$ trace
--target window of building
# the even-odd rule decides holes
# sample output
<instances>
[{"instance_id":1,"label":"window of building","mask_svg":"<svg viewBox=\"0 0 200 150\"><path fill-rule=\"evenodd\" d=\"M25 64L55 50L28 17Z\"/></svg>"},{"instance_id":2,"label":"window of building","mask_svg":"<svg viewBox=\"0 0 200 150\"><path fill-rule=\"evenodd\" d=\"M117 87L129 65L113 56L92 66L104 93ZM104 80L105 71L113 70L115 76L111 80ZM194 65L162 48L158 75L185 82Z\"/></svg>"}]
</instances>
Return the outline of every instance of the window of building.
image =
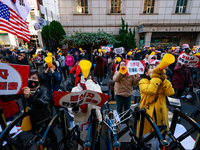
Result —
<instances>
[{"instance_id":1,"label":"window of building","mask_svg":"<svg viewBox=\"0 0 200 150\"><path fill-rule=\"evenodd\" d=\"M176 10L175 13L185 13L186 12L187 2L189 0L177 0Z\"/></svg>"},{"instance_id":2,"label":"window of building","mask_svg":"<svg viewBox=\"0 0 200 150\"><path fill-rule=\"evenodd\" d=\"M77 0L77 13L86 14L88 14L88 0Z\"/></svg>"},{"instance_id":3,"label":"window of building","mask_svg":"<svg viewBox=\"0 0 200 150\"><path fill-rule=\"evenodd\" d=\"M111 13L122 13L122 0L111 0Z\"/></svg>"},{"instance_id":4,"label":"window of building","mask_svg":"<svg viewBox=\"0 0 200 150\"><path fill-rule=\"evenodd\" d=\"M143 13L147 14L154 13L154 8L155 0L144 0L144 4Z\"/></svg>"}]
</instances>

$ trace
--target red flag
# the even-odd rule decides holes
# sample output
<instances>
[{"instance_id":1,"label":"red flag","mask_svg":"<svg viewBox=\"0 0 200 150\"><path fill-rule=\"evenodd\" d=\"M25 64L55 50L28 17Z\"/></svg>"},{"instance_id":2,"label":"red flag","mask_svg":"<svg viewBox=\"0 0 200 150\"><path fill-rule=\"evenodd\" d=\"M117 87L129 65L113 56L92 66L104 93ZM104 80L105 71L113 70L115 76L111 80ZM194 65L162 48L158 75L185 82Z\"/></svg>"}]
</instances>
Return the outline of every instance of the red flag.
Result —
<instances>
[{"instance_id":1,"label":"red flag","mask_svg":"<svg viewBox=\"0 0 200 150\"><path fill-rule=\"evenodd\" d=\"M12 10L6 5L4 4L0 1L0 30L6 31L28 42L30 41L30 31L29 31L27 23L23 21L23 20L17 13Z\"/></svg>"}]
</instances>

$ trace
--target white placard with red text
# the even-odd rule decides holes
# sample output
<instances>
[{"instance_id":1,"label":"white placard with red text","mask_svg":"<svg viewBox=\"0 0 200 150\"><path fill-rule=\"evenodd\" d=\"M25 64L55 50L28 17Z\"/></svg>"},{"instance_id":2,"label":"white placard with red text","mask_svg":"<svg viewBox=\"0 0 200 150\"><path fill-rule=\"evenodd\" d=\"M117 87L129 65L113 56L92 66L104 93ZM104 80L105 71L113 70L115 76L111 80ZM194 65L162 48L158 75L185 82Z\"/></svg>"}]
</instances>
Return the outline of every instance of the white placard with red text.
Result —
<instances>
[{"instance_id":1,"label":"white placard with red text","mask_svg":"<svg viewBox=\"0 0 200 150\"><path fill-rule=\"evenodd\" d=\"M100 107L108 100L110 96L105 94L99 93L94 91L86 90L82 90L84 91L76 92L62 92L54 91L54 102L56 106L60 106L69 108L73 107L77 105L90 104L95 105Z\"/></svg>"},{"instance_id":2,"label":"white placard with red text","mask_svg":"<svg viewBox=\"0 0 200 150\"><path fill-rule=\"evenodd\" d=\"M115 48L114 50L116 55L117 54L122 54L124 51L123 47L118 47L120 48Z\"/></svg>"},{"instance_id":3,"label":"white placard with red text","mask_svg":"<svg viewBox=\"0 0 200 150\"><path fill-rule=\"evenodd\" d=\"M111 47L103 46L101 46L101 49L102 51L105 50L105 54L106 53L111 51Z\"/></svg>"},{"instance_id":4,"label":"white placard with red text","mask_svg":"<svg viewBox=\"0 0 200 150\"><path fill-rule=\"evenodd\" d=\"M127 71L129 75L136 75L137 73L142 74L144 74L144 70L146 66L145 65L145 61L142 60L138 61L140 60L136 61L126 60L126 65Z\"/></svg>"},{"instance_id":5,"label":"white placard with red text","mask_svg":"<svg viewBox=\"0 0 200 150\"><path fill-rule=\"evenodd\" d=\"M152 64L156 65L156 66L160 64L161 60L151 59L150 60L149 65Z\"/></svg>"},{"instance_id":6,"label":"white placard with red text","mask_svg":"<svg viewBox=\"0 0 200 150\"><path fill-rule=\"evenodd\" d=\"M21 65L16 65L4 63L0 63L0 95L6 95L17 94L21 94L23 91L21 89L26 86L27 86L28 80L29 70L29 66Z\"/></svg>"},{"instance_id":7,"label":"white placard with red text","mask_svg":"<svg viewBox=\"0 0 200 150\"><path fill-rule=\"evenodd\" d=\"M36 63L37 62L41 61L42 59L43 58L39 56L35 56L37 57L31 58L32 62Z\"/></svg>"},{"instance_id":8,"label":"white placard with red text","mask_svg":"<svg viewBox=\"0 0 200 150\"><path fill-rule=\"evenodd\" d=\"M187 64L187 66L192 67L194 67L199 68L200 66L200 56L191 56L184 54L186 53L181 53L178 58L178 62L182 64Z\"/></svg>"}]
</instances>

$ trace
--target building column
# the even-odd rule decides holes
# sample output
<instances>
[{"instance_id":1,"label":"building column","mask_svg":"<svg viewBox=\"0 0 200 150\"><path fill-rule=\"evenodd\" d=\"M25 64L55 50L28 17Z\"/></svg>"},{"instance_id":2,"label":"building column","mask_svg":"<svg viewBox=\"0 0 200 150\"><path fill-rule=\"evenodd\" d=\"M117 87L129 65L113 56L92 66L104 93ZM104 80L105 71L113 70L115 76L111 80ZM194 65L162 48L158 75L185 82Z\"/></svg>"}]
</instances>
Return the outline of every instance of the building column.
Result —
<instances>
[{"instance_id":1,"label":"building column","mask_svg":"<svg viewBox=\"0 0 200 150\"><path fill-rule=\"evenodd\" d=\"M146 33L145 33L144 46L150 46L151 44L151 42L152 32L148 32Z\"/></svg>"},{"instance_id":2,"label":"building column","mask_svg":"<svg viewBox=\"0 0 200 150\"><path fill-rule=\"evenodd\" d=\"M200 32L197 36L196 43L195 45L199 46L200 44Z\"/></svg>"}]
</instances>

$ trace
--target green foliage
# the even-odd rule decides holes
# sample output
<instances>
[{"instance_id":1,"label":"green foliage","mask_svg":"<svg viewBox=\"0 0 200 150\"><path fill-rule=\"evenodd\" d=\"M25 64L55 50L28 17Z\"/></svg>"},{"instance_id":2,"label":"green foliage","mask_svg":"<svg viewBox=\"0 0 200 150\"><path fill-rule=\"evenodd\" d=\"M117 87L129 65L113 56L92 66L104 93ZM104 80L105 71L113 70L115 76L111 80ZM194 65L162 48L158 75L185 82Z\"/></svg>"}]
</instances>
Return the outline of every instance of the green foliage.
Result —
<instances>
[{"instance_id":1,"label":"green foliage","mask_svg":"<svg viewBox=\"0 0 200 150\"><path fill-rule=\"evenodd\" d=\"M89 44L94 45L92 46L96 45L106 43L104 44L110 43L108 44L113 44L118 43L118 42L115 37L111 34L107 33L106 32L102 30L101 32L99 28L98 32L81 32L81 30L79 31L74 31L74 34L70 36L64 38L63 43L67 43L71 44L75 46L83 46Z\"/></svg>"},{"instance_id":2,"label":"green foliage","mask_svg":"<svg viewBox=\"0 0 200 150\"><path fill-rule=\"evenodd\" d=\"M43 27L42 32L42 36L47 39L49 38L49 25L47 25Z\"/></svg>"},{"instance_id":3,"label":"green foliage","mask_svg":"<svg viewBox=\"0 0 200 150\"><path fill-rule=\"evenodd\" d=\"M59 42L60 41L64 39L64 37L66 34L61 24L58 22L54 20L50 23L49 28L49 37L53 40L58 44Z\"/></svg>"},{"instance_id":4,"label":"green foliage","mask_svg":"<svg viewBox=\"0 0 200 150\"><path fill-rule=\"evenodd\" d=\"M135 27L133 32L132 32L130 27L128 31L128 23L125 24L125 22L123 18L121 18L122 22L122 28L119 29L119 37L118 35L117 39L120 43L119 42L118 47L124 47L125 49L126 50L136 48L135 33Z\"/></svg>"}]
</instances>

